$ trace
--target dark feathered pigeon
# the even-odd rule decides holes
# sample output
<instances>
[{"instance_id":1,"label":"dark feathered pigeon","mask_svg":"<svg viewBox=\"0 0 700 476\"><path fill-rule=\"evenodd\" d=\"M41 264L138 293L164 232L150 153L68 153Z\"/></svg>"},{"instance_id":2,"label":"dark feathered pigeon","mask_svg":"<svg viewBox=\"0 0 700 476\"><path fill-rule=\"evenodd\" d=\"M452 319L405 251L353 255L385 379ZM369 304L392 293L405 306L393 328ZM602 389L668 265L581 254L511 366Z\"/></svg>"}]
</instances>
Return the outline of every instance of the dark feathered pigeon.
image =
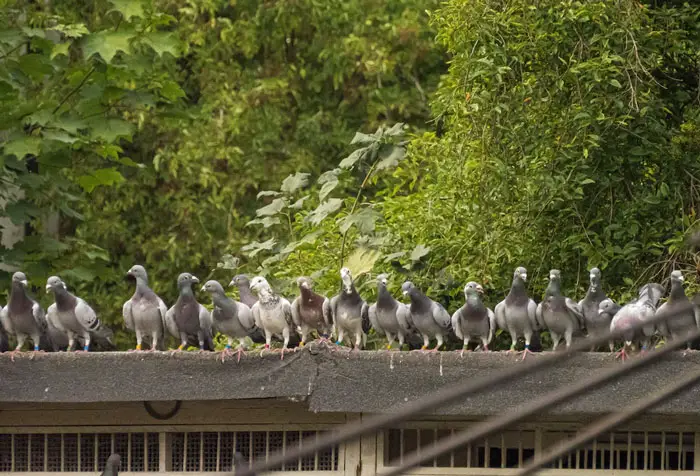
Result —
<instances>
[{"instance_id":1,"label":"dark feathered pigeon","mask_svg":"<svg viewBox=\"0 0 700 476\"><path fill-rule=\"evenodd\" d=\"M326 315L331 316L330 321L332 323L337 334L336 344L341 345L344 339L345 332L354 338L353 348L356 350L363 348L366 343L366 334L369 330L369 323L368 306L356 290L350 270L345 267L340 270L342 285L340 293L332 298L329 302L326 308Z\"/></svg>"},{"instance_id":2,"label":"dark feathered pigeon","mask_svg":"<svg viewBox=\"0 0 700 476\"><path fill-rule=\"evenodd\" d=\"M416 332L411 318L409 305L400 302L395 299L387 289L388 277L385 273L377 276L377 287L378 291L377 302L369 307L368 312L370 322L372 326L378 334L384 334L388 340L387 349L391 349L394 339L398 337L399 347L399 351L404 344L406 337Z\"/></svg>"},{"instance_id":3,"label":"dark feathered pigeon","mask_svg":"<svg viewBox=\"0 0 700 476\"><path fill-rule=\"evenodd\" d=\"M113 332L99 320L94 310L82 299L69 292L65 283L57 276L53 276L47 279L46 291L53 293L55 302L47 309L47 319L49 327L56 329L68 338L67 350L74 350L77 337L81 337L84 352L90 350L91 339L93 335L112 343Z\"/></svg>"},{"instance_id":4,"label":"dark feathered pigeon","mask_svg":"<svg viewBox=\"0 0 700 476\"><path fill-rule=\"evenodd\" d=\"M40 351L40 341L48 338L47 332L48 328L44 311L39 304L27 294L27 278L23 272L15 272L12 277L12 282L9 300L5 308L1 311L0 320L5 331L16 338L17 346L12 353L11 359L14 360L14 355L20 352L27 337L30 337L34 345L34 352Z\"/></svg>"},{"instance_id":5,"label":"dark feathered pigeon","mask_svg":"<svg viewBox=\"0 0 700 476\"><path fill-rule=\"evenodd\" d=\"M222 363L227 355L231 355L231 350L234 338L240 341L237 350L238 362L246 347L245 338L248 337L257 330L251 309L247 305L236 301L226 296L223 288L220 283L214 280L208 280L201 289L208 292L211 296L214 307L212 312L213 324L214 329L223 334L227 337L228 341L221 355Z\"/></svg>"},{"instance_id":6,"label":"dark feathered pigeon","mask_svg":"<svg viewBox=\"0 0 700 476\"><path fill-rule=\"evenodd\" d=\"M101 474L101 476L117 476L120 468L121 460L120 455L116 454L111 454L108 459L106 463L104 471Z\"/></svg>"},{"instance_id":7,"label":"dark feathered pigeon","mask_svg":"<svg viewBox=\"0 0 700 476\"><path fill-rule=\"evenodd\" d=\"M561 276L560 271L556 269L551 269L549 277L549 284L545 292L544 300L537 306L536 311L537 320L542 323L550 332L553 342L553 352L557 348L561 338L564 337L567 349L571 347L573 333L583 328L583 315L581 309L577 303L571 299L561 294Z\"/></svg>"},{"instance_id":8,"label":"dark feathered pigeon","mask_svg":"<svg viewBox=\"0 0 700 476\"><path fill-rule=\"evenodd\" d=\"M696 316L690 301L686 295L683 286L684 278L681 271L673 271L670 278L671 282L671 290L667 301L658 308L657 314L667 316L667 320L658 323L657 327L663 336L674 339L679 339L684 337L690 333L697 331L700 326L700 322L696 321ZM687 344L687 349L690 350L692 342L690 340Z\"/></svg>"},{"instance_id":9,"label":"dark feathered pigeon","mask_svg":"<svg viewBox=\"0 0 700 476\"><path fill-rule=\"evenodd\" d=\"M414 286L412 282L407 281L402 284L402 293L410 298L410 314L411 320L416 328L423 338L424 342L423 346L420 350L428 350L430 339L434 337L437 341L437 346L430 351L436 351L443 345L444 339L449 334L451 325L451 317L442 305L425 296L421 290Z\"/></svg>"},{"instance_id":10,"label":"dark feathered pigeon","mask_svg":"<svg viewBox=\"0 0 700 476\"><path fill-rule=\"evenodd\" d=\"M601 281L601 271L597 268L592 268L589 273L590 284L585 297L578 303L583 315L585 325L588 337L596 337L609 332L609 328L611 317L607 320L605 315L599 313L599 306L601 302L607 298L606 293L603 291ZM591 351L596 350L593 347Z\"/></svg>"},{"instance_id":11,"label":"dark feathered pigeon","mask_svg":"<svg viewBox=\"0 0 700 476\"><path fill-rule=\"evenodd\" d=\"M273 335L283 336L283 346L281 350L281 358L284 359L284 354L288 349L290 337L294 331L294 326L292 318L291 305L287 299L273 292L273 291L266 279L261 276L257 276L251 282L251 289L258 294L259 300L251 309L256 325L264 330L266 340L265 349L270 349L271 340Z\"/></svg>"},{"instance_id":12,"label":"dark feathered pigeon","mask_svg":"<svg viewBox=\"0 0 700 476\"><path fill-rule=\"evenodd\" d=\"M136 278L136 289L132 297L123 304L123 316L126 327L136 333L137 342L136 351L142 350L143 336L149 336L152 340L151 351L155 350L164 337L164 324L167 307L160 297L155 294L148 285L148 276L143 266L135 265L128 271L127 275Z\"/></svg>"},{"instance_id":13,"label":"dark feathered pigeon","mask_svg":"<svg viewBox=\"0 0 700 476\"><path fill-rule=\"evenodd\" d=\"M165 326L170 334L181 342L177 350L182 350L188 346L188 338L194 336L197 340L200 351L214 351L214 345L212 335L212 317L209 311L197 301L192 286L199 283L199 279L189 273L183 273L178 276L177 284L179 291L179 296L175 304L165 313Z\"/></svg>"},{"instance_id":14,"label":"dark feathered pigeon","mask_svg":"<svg viewBox=\"0 0 700 476\"><path fill-rule=\"evenodd\" d=\"M316 330L319 334L322 340L327 340L330 331L331 323L331 317L324 312L324 305L327 310L330 304L328 298L314 292L311 279L306 277L301 277L296 280L300 290L300 294L291 304L292 317L295 325L299 327L301 334L301 345L304 345L311 331Z\"/></svg>"},{"instance_id":15,"label":"dark feathered pigeon","mask_svg":"<svg viewBox=\"0 0 700 476\"><path fill-rule=\"evenodd\" d=\"M228 287L235 286L239 289L240 302L252 309L253 306L258 300L257 296L251 291L248 277L242 273L233 277ZM265 336L262 329L256 327L254 331L249 336L254 343L260 344L265 343ZM296 345L294 338L290 338L290 344Z\"/></svg>"},{"instance_id":16,"label":"dark feathered pigeon","mask_svg":"<svg viewBox=\"0 0 700 476\"><path fill-rule=\"evenodd\" d=\"M452 315L451 321L452 327L457 337L463 340L462 354L467 347L471 338L480 338L483 351L488 351L488 345L491 341L496 329L496 322L494 312L483 304L481 297L483 293L483 288L477 283L472 281L467 283L464 288L465 304Z\"/></svg>"},{"instance_id":17,"label":"dark feathered pigeon","mask_svg":"<svg viewBox=\"0 0 700 476\"><path fill-rule=\"evenodd\" d=\"M622 332L624 343L623 347L618 354L618 358L626 359L628 354L627 350L632 344L632 342L638 339L642 339L642 351L646 351L649 346L651 337L655 331L655 324L642 325L654 317L658 303L664 293L664 289L660 284L654 283L649 283L640 288L638 298L622 307L615 315L612 320L610 326L610 332ZM637 323L644 326L640 329L634 330L629 328Z\"/></svg>"},{"instance_id":18,"label":"dark feathered pigeon","mask_svg":"<svg viewBox=\"0 0 700 476\"><path fill-rule=\"evenodd\" d=\"M510 352L514 351L519 336L524 336L525 340L525 348L523 354L523 360L531 352L530 347L532 337L538 330L542 324L537 321L536 312L537 306L535 302L529 298L525 284L527 277L527 270L523 267L518 267L515 271L510 291L504 300L497 304L494 310L498 326L503 329L508 331L511 337L511 343Z\"/></svg>"}]
</instances>

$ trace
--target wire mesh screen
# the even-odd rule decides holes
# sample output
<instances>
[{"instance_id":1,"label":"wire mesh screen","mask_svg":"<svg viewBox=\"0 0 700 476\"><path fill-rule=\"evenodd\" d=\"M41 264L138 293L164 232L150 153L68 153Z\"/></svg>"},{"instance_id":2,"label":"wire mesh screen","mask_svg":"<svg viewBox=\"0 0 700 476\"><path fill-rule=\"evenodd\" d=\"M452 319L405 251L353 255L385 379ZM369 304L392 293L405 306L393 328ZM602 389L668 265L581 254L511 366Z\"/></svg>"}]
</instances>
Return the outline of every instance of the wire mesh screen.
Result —
<instances>
[{"instance_id":1,"label":"wire mesh screen","mask_svg":"<svg viewBox=\"0 0 700 476\"><path fill-rule=\"evenodd\" d=\"M487 439L479 443L462 447L421 464L422 467L448 468L516 468L521 467L525 461L534 455L535 441L535 431L511 431ZM385 432L384 447L384 466L396 466L402 463L404 456L428 447L437 441L452 435L458 429L425 428L427 429L392 429Z\"/></svg>"},{"instance_id":2,"label":"wire mesh screen","mask_svg":"<svg viewBox=\"0 0 700 476\"><path fill-rule=\"evenodd\" d=\"M269 455L277 451L284 451L296 448L304 441L323 437L323 433L318 431L237 431L235 432L183 432L170 434L171 464L172 471L206 472L219 471L231 471L233 467L233 453L238 452L250 462L268 459ZM275 471L338 471L339 457L338 446L332 448L273 469Z\"/></svg>"},{"instance_id":3,"label":"wire mesh screen","mask_svg":"<svg viewBox=\"0 0 700 476\"><path fill-rule=\"evenodd\" d=\"M0 434L0 472L93 472L102 471L110 454L114 452L122 455L122 471L142 472L159 470L159 455L160 451L158 433L117 433L113 434L97 433L38 433L36 434Z\"/></svg>"},{"instance_id":4,"label":"wire mesh screen","mask_svg":"<svg viewBox=\"0 0 700 476\"><path fill-rule=\"evenodd\" d=\"M599 436L593 443L558 460L548 466L549 468L568 469L618 470L695 471L694 458L695 434L688 432L643 432L627 431L610 433ZM543 436L543 445L550 445L573 437L575 433L565 432L546 432Z\"/></svg>"}]
</instances>

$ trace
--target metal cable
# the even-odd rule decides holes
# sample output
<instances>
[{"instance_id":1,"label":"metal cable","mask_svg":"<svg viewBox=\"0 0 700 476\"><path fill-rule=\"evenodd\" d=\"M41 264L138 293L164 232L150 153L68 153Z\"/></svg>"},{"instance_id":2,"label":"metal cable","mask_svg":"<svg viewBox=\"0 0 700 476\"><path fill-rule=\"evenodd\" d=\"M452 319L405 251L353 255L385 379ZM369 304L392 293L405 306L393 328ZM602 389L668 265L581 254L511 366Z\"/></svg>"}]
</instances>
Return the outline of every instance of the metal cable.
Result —
<instances>
[{"instance_id":1,"label":"metal cable","mask_svg":"<svg viewBox=\"0 0 700 476\"><path fill-rule=\"evenodd\" d=\"M688 373L678 381L647 397L639 400L632 406L627 409L604 418L587 427L574 438L565 443L561 444L534 460L517 473L516 476L523 476L533 474L545 465L593 441L597 436L610 430L630 420L639 414L668 399L700 380L700 371L694 371Z\"/></svg>"},{"instance_id":2,"label":"metal cable","mask_svg":"<svg viewBox=\"0 0 700 476\"><path fill-rule=\"evenodd\" d=\"M602 335L581 340L562 352L551 353L517 365L498 373L466 381L444 389L402 406L395 413L378 415L369 421L357 421L342 425L338 429L321 440L302 445L297 449L285 452L278 450L265 460L257 462L250 468L245 468L237 476L253 476L255 472L261 473L337 445L378 431L432 409L441 407L472 394L506 383L511 380L565 361L578 353L620 337L625 332L636 331L684 312L692 311L692 305L686 305L674 313L658 314L643 323L637 323L622 331L608 332Z\"/></svg>"},{"instance_id":3,"label":"metal cable","mask_svg":"<svg viewBox=\"0 0 700 476\"><path fill-rule=\"evenodd\" d=\"M684 346L688 340L693 340L700 337L700 329L686 338L671 341L662 348L649 352L645 357L633 360L621 365L611 367L600 374L592 376L566 388L560 388L524 405L515 410L496 417L491 418L470 428L443 439L426 448L422 448L404 458L400 465L382 474L382 476L394 476L403 474L427 460L431 460L457 448L487 437L534 414L581 395L606 383L611 380L643 367Z\"/></svg>"}]
</instances>

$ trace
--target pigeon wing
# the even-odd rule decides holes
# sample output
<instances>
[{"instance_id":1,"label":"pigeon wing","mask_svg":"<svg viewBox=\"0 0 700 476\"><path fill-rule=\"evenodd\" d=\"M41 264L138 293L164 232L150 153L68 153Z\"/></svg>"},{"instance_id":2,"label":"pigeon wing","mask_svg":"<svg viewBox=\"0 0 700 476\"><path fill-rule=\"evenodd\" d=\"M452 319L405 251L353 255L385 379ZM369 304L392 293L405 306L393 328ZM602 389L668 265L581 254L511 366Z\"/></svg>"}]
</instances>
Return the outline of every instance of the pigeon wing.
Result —
<instances>
[{"instance_id":1,"label":"pigeon wing","mask_svg":"<svg viewBox=\"0 0 700 476\"><path fill-rule=\"evenodd\" d=\"M281 311L286 322L286 324L292 328L294 328L294 322L292 316L292 310L291 305L287 299L281 297L280 303L281 307Z\"/></svg>"},{"instance_id":2,"label":"pigeon wing","mask_svg":"<svg viewBox=\"0 0 700 476\"><path fill-rule=\"evenodd\" d=\"M444 329L449 329L451 326L451 317L442 305L436 302L433 302L432 311L432 315L434 320L438 325Z\"/></svg>"},{"instance_id":3,"label":"pigeon wing","mask_svg":"<svg viewBox=\"0 0 700 476\"><path fill-rule=\"evenodd\" d=\"M461 318L461 314L462 308L460 308L451 316L451 322L452 328L458 338L463 340L464 338L461 328L460 322Z\"/></svg>"},{"instance_id":4,"label":"pigeon wing","mask_svg":"<svg viewBox=\"0 0 700 476\"><path fill-rule=\"evenodd\" d=\"M362 304L361 310L362 328L363 332L367 333L370 329L369 307L366 302L363 301Z\"/></svg>"},{"instance_id":5,"label":"pigeon wing","mask_svg":"<svg viewBox=\"0 0 700 476\"><path fill-rule=\"evenodd\" d=\"M384 332L380 325L379 324L377 317L377 305L376 303L369 306L368 313L372 329L373 328L378 332Z\"/></svg>"},{"instance_id":6,"label":"pigeon wing","mask_svg":"<svg viewBox=\"0 0 700 476\"><path fill-rule=\"evenodd\" d=\"M537 317L537 305L534 300L530 299L529 298L527 308L527 312L528 318L534 330L540 329L544 327L544 321L540 322Z\"/></svg>"},{"instance_id":7,"label":"pigeon wing","mask_svg":"<svg viewBox=\"0 0 700 476\"><path fill-rule=\"evenodd\" d=\"M497 327L496 319L494 311L489 308L487 308L487 313L489 321L489 334L487 343L490 344L493 338L496 331L496 325Z\"/></svg>"},{"instance_id":8,"label":"pigeon wing","mask_svg":"<svg viewBox=\"0 0 700 476\"><path fill-rule=\"evenodd\" d=\"M123 306L123 316L126 328L130 330L135 330L134 321L132 310L132 300L130 299L125 302Z\"/></svg>"},{"instance_id":9,"label":"pigeon wing","mask_svg":"<svg viewBox=\"0 0 700 476\"><path fill-rule=\"evenodd\" d=\"M178 340L180 339L179 330L175 320L175 304L171 308L166 311L165 316L163 320L164 326L168 333Z\"/></svg>"},{"instance_id":10,"label":"pigeon wing","mask_svg":"<svg viewBox=\"0 0 700 476\"><path fill-rule=\"evenodd\" d=\"M241 324L249 333L253 331L257 328L255 319L251 310L248 306L244 304L239 302L234 304L237 306L238 314L238 319Z\"/></svg>"},{"instance_id":11,"label":"pigeon wing","mask_svg":"<svg viewBox=\"0 0 700 476\"><path fill-rule=\"evenodd\" d=\"M260 311L259 302L256 302L251 309L253 316L255 324L258 328L263 329L263 326L260 314Z\"/></svg>"},{"instance_id":12,"label":"pigeon wing","mask_svg":"<svg viewBox=\"0 0 700 476\"><path fill-rule=\"evenodd\" d=\"M415 329L410 315L410 308L408 305L399 302L396 312L396 317L399 325L403 330L406 334L411 332Z\"/></svg>"},{"instance_id":13,"label":"pigeon wing","mask_svg":"<svg viewBox=\"0 0 700 476\"><path fill-rule=\"evenodd\" d=\"M200 328L203 334L205 349L211 351L215 350L214 346L213 337L213 319L212 315L209 310L200 303L199 306L199 313L198 315Z\"/></svg>"},{"instance_id":14,"label":"pigeon wing","mask_svg":"<svg viewBox=\"0 0 700 476\"><path fill-rule=\"evenodd\" d=\"M584 329L584 318L582 308L578 303L569 298L565 298L565 303L570 315L574 317L576 323L580 329Z\"/></svg>"},{"instance_id":15,"label":"pigeon wing","mask_svg":"<svg viewBox=\"0 0 700 476\"><path fill-rule=\"evenodd\" d=\"M507 330L507 326L505 314L505 301L500 301L496 306L494 310L496 322L499 328L504 329L502 330Z\"/></svg>"},{"instance_id":16,"label":"pigeon wing","mask_svg":"<svg viewBox=\"0 0 700 476\"><path fill-rule=\"evenodd\" d=\"M301 311L300 307L301 301L301 296L297 296L294 300L291 305L292 320L296 326L301 326L302 323L301 318ZM325 300L324 303L325 305Z\"/></svg>"}]
</instances>

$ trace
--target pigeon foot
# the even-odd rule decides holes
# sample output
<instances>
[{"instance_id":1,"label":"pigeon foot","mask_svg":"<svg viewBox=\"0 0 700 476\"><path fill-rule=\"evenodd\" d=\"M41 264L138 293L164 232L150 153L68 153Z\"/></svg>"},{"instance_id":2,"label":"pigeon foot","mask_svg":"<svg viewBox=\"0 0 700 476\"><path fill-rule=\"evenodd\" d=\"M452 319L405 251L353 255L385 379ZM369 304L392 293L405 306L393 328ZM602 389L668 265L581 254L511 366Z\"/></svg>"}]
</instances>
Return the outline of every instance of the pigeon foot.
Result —
<instances>
[{"instance_id":1,"label":"pigeon foot","mask_svg":"<svg viewBox=\"0 0 700 476\"><path fill-rule=\"evenodd\" d=\"M230 348L227 347L223 350L222 350L217 358L217 360L221 360L222 364L224 362L226 357L229 356L233 355L233 354L230 349ZM240 354L239 356L239 361L240 359Z\"/></svg>"},{"instance_id":2,"label":"pigeon foot","mask_svg":"<svg viewBox=\"0 0 700 476\"><path fill-rule=\"evenodd\" d=\"M629 357L629 356L624 347L621 350L616 353L615 358L620 360L622 361L626 361Z\"/></svg>"},{"instance_id":3,"label":"pigeon foot","mask_svg":"<svg viewBox=\"0 0 700 476\"><path fill-rule=\"evenodd\" d=\"M10 358L13 363L15 360L15 356L18 355L22 355L25 353L18 349L14 349L10 354Z\"/></svg>"},{"instance_id":4,"label":"pigeon foot","mask_svg":"<svg viewBox=\"0 0 700 476\"><path fill-rule=\"evenodd\" d=\"M33 350L32 352L31 350L30 360L33 360L36 355L40 353L45 353L45 351L41 350Z\"/></svg>"},{"instance_id":5,"label":"pigeon foot","mask_svg":"<svg viewBox=\"0 0 700 476\"><path fill-rule=\"evenodd\" d=\"M531 355L534 354L529 348L526 348L521 352L522 354L522 358L519 360L524 361L529 353Z\"/></svg>"},{"instance_id":6,"label":"pigeon foot","mask_svg":"<svg viewBox=\"0 0 700 476\"><path fill-rule=\"evenodd\" d=\"M285 353L289 352L290 353L297 351L295 349L291 349L284 347L286 348L282 348L280 352L281 354L281 359L279 360L283 360L284 358Z\"/></svg>"}]
</instances>

